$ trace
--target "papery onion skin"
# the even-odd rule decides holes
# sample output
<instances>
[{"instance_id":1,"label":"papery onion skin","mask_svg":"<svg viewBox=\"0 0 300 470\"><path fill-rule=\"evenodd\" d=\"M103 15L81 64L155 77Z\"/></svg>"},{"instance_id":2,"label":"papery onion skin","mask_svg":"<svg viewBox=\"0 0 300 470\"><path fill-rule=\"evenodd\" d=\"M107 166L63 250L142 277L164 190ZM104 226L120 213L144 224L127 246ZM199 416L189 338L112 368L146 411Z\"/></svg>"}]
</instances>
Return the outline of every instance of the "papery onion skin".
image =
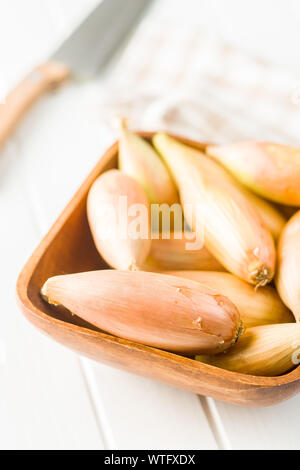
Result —
<instances>
[{"instance_id":1,"label":"papery onion skin","mask_svg":"<svg viewBox=\"0 0 300 470\"><path fill-rule=\"evenodd\" d=\"M198 270L221 271L225 271L225 269L204 246L202 248L189 250L186 245L195 241L190 239L185 236L184 233L177 234L172 233L169 239L163 239L161 235L159 239L152 239L150 255L143 266L143 269L153 271L165 269L166 270Z\"/></svg>"},{"instance_id":2,"label":"papery onion skin","mask_svg":"<svg viewBox=\"0 0 300 470\"><path fill-rule=\"evenodd\" d=\"M166 204L171 205L178 202L178 195L176 187L168 170L163 162L151 144L141 137L128 129L126 119L121 119L121 131L119 143L119 166L120 170L134 179L143 187L148 197L150 204Z\"/></svg>"},{"instance_id":3,"label":"papery onion skin","mask_svg":"<svg viewBox=\"0 0 300 470\"><path fill-rule=\"evenodd\" d=\"M294 368L299 364L300 348L300 325L295 323L285 323L287 324L265 325L247 329L234 347L226 353L222 353L215 356L197 356L196 359L201 362L235 372L259 376L265 376L269 377L278 376L288 372Z\"/></svg>"},{"instance_id":4,"label":"papery onion skin","mask_svg":"<svg viewBox=\"0 0 300 470\"><path fill-rule=\"evenodd\" d=\"M245 185L258 194L272 201L293 206L300 206L300 149L285 145L268 142L251 142L251 141L225 145L212 145L207 147L206 152L220 162L231 172Z\"/></svg>"},{"instance_id":5,"label":"papery onion skin","mask_svg":"<svg viewBox=\"0 0 300 470\"><path fill-rule=\"evenodd\" d=\"M239 312L229 299L195 282L189 280L161 274L138 271L131 272L127 271L104 270L58 276L48 279L41 290L42 295L50 304L62 305L76 315L103 330L120 337L148 345L172 351L191 355L199 353L213 354L227 349L236 341L241 332Z\"/></svg>"},{"instance_id":6,"label":"papery onion skin","mask_svg":"<svg viewBox=\"0 0 300 470\"><path fill-rule=\"evenodd\" d=\"M89 192L87 202L87 214L90 227L95 244L100 254L109 265L117 269L127 269L132 270L137 269L142 265L149 254L151 247L150 207L148 199L142 187L133 179L117 170L109 170L101 175L93 184ZM145 217L145 234L139 238L134 239L128 230L131 222L135 219L135 216L131 216L128 211L132 207L137 204L144 209ZM111 236L107 236L106 230L114 226L112 219L116 220L115 228L114 232ZM126 213L123 209L122 198L126 197ZM124 232L117 224L123 225L122 218L126 219L126 224L124 224ZM109 209L105 211L105 206Z\"/></svg>"},{"instance_id":7,"label":"papery onion skin","mask_svg":"<svg viewBox=\"0 0 300 470\"><path fill-rule=\"evenodd\" d=\"M261 217L273 236L275 241L277 241L282 231L287 220L286 216L274 205L268 201L256 195L250 191L245 188L245 195L254 206L259 213Z\"/></svg>"},{"instance_id":8,"label":"papery onion skin","mask_svg":"<svg viewBox=\"0 0 300 470\"><path fill-rule=\"evenodd\" d=\"M272 280L274 275L276 255L274 241L272 235L258 212L245 196L239 185L225 169L212 159L200 151L187 146L160 132L154 136L153 141L155 146L169 167L178 186L182 205L184 209L187 222L196 232L204 232L205 246L227 270L244 280L259 287L265 285ZM193 216L185 210L188 205L193 207Z\"/></svg>"},{"instance_id":9,"label":"papery onion skin","mask_svg":"<svg viewBox=\"0 0 300 470\"><path fill-rule=\"evenodd\" d=\"M276 283L277 289L283 301L290 309L293 313L297 322L300 322L300 211L298 211L287 223L280 237L278 245L278 267L276 277Z\"/></svg>"},{"instance_id":10,"label":"papery onion skin","mask_svg":"<svg viewBox=\"0 0 300 470\"><path fill-rule=\"evenodd\" d=\"M262 289L255 289L255 287L229 273L224 272L204 271L178 271L164 271L165 274L177 276L193 280L224 295L230 299L238 309L245 328L249 328L262 325L280 323L288 323L294 321L293 315L283 303L273 287L266 286Z\"/></svg>"}]
</instances>

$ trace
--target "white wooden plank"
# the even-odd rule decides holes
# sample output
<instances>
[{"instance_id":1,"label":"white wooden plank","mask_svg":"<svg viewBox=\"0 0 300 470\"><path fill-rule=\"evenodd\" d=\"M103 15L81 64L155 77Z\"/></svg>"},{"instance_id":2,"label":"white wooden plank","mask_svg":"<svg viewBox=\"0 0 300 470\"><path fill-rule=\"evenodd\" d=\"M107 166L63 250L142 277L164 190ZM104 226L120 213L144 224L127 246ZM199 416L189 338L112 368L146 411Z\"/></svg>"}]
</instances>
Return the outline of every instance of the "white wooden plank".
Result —
<instances>
[{"instance_id":1,"label":"white wooden plank","mask_svg":"<svg viewBox=\"0 0 300 470\"><path fill-rule=\"evenodd\" d=\"M236 449L265 450L299 450L300 446L299 428L300 412L300 395L280 404L265 408L251 408L235 406L217 401L215 403L221 418L232 448Z\"/></svg>"},{"instance_id":2,"label":"white wooden plank","mask_svg":"<svg viewBox=\"0 0 300 470\"><path fill-rule=\"evenodd\" d=\"M95 392L95 401L98 405L107 433L118 449L206 449L217 449L217 445L199 398L194 394L172 387L105 366L95 364L90 361L84 361L88 362L86 368L90 383Z\"/></svg>"},{"instance_id":3,"label":"white wooden plank","mask_svg":"<svg viewBox=\"0 0 300 470\"><path fill-rule=\"evenodd\" d=\"M89 363L85 359L83 362L91 392L107 444L111 448L195 448L216 448L217 446L199 399L195 395L103 366ZM81 97L83 90L71 86L55 96L47 98L36 106L18 131L18 138L22 140L24 146L23 156L26 169L24 173L26 184L36 215L37 222L43 233L48 229L49 225L84 177L92 162L95 163L105 142L101 136L99 122L93 120L93 114L87 105L83 118ZM87 101L94 102L87 92Z\"/></svg>"},{"instance_id":4,"label":"white wooden plank","mask_svg":"<svg viewBox=\"0 0 300 470\"><path fill-rule=\"evenodd\" d=\"M57 449L70 448L103 448L103 442L97 421L77 358L74 354L39 334L21 315L16 305L15 296L15 284L18 273L26 259L38 241L37 231L30 213L23 183L23 167L21 146L17 145L12 148L18 151L18 158L11 159L8 150L1 155L2 162L7 162L6 171L1 171L0 200L1 223L0 228L0 257L1 261L0 288L1 305L0 316L1 325L0 338L1 347L0 376L0 448L23 448L28 449L53 448Z\"/></svg>"}]
</instances>

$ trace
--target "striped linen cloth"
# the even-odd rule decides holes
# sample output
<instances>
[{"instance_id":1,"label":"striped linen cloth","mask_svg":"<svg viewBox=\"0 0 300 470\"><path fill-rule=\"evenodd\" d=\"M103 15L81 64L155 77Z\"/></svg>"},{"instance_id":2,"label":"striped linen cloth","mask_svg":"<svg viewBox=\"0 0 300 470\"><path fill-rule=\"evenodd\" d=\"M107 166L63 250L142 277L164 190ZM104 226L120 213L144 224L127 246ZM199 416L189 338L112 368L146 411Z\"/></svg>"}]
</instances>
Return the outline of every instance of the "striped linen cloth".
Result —
<instances>
[{"instance_id":1,"label":"striped linen cloth","mask_svg":"<svg viewBox=\"0 0 300 470\"><path fill-rule=\"evenodd\" d=\"M166 130L200 140L220 143L245 139L267 140L300 146L300 82L292 73L243 52L216 39L193 23L182 25L180 17L175 15L169 16L167 9L169 1L156 3L142 22L102 83L96 103L103 132L110 140L116 133L114 126L114 116L121 115L128 117L132 128L148 130Z\"/></svg>"}]
</instances>

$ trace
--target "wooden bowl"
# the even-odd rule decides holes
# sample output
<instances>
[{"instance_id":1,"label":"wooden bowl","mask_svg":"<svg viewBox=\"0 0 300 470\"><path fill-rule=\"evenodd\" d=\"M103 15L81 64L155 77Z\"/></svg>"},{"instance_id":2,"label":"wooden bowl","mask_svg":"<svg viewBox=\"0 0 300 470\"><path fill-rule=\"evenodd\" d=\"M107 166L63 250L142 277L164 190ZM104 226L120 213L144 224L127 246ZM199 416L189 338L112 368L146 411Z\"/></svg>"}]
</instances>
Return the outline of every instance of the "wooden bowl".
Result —
<instances>
[{"instance_id":1,"label":"wooden bowl","mask_svg":"<svg viewBox=\"0 0 300 470\"><path fill-rule=\"evenodd\" d=\"M77 317L71 315L66 309L50 306L41 299L39 292L41 287L48 278L55 275L108 268L94 246L86 217L86 199L90 186L101 173L117 166L118 142L109 148L32 255L20 274L17 285L18 300L23 313L33 325L57 341L78 352L93 359L137 374L164 382L198 394L205 395L236 404L254 406L266 406L281 402L296 394L300 388L300 366L287 374L277 377L257 377L228 371L204 364L185 357L116 337L101 331ZM205 144L178 137L181 141L200 149L205 148ZM144 137L150 139L153 133L140 133Z\"/></svg>"}]
</instances>

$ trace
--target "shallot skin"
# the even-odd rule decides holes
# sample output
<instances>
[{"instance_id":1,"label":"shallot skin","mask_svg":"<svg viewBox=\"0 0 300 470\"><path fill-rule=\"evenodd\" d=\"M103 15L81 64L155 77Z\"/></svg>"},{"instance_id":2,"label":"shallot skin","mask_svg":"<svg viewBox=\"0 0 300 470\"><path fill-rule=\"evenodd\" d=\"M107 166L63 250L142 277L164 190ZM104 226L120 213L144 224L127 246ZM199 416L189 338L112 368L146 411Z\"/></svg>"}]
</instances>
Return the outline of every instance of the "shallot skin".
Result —
<instances>
[{"instance_id":1,"label":"shallot skin","mask_svg":"<svg viewBox=\"0 0 300 470\"><path fill-rule=\"evenodd\" d=\"M199 282L200 284L213 289L221 293L226 296L235 304L239 311L244 327L247 328L268 324L285 323L289 323L294 321L293 315L284 304L279 297L275 289L269 285L261 289L255 289L255 287L229 273L224 272L204 271L186 271L178 270L176 271L165 271L166 274L179 276Z\"/></svg>"},{"instance_id":2,"label":"shallot skin","mask_svg":"<svg viewBox=\"0 0 300 470\"><path fill-rule=\"evenodd\" d=\"M217 271L225 271L225 269L211 254L204 246L202 248L189 250L187 248L187 244L191 243L191 239L187 238L184 233L173 233L171 238L167 239L161 238L152 240L150 255L143 266L143 270L149 271L172 270L194 270Z\"/></svg>"},{"instance_id":3,"label":"shallot skin","mask_svg":"<svg viewBox=\"0 0 300 470\"><path fill-rule=\"evenodd\" d=\"M118 269L136 269L144 263L151 249L150 222L150 207L148 199L142 187L133 179L127 175L120 172L119 170L114 169L106 172L96 179L89 192L87 202L87 215L92 235L96 246L100 254L111 267ZM134 207L140 207L144 212L144 221L147 225L145 235L138 238L130 236L129 228L135 217L130 215L129 210ZM107 232L110 228L115 228L114 232L109 236ZM117 222L114 227L113 221ZM124 203L127 203L124 210Z\"/></svg>"},{"instance_id":4,"label":"shallot skin","mask_svg":"<svg viewBox=\"0 0 300 470\"><path fill-rule=\"evenodd\" d=\"M244 188L219 164L199 150L188 146L163 133L158 133L153 138L154 145L170 169L179 189L181 202L184 208L184 214L189 226L198 234L203 233L205 246L209 251L226 269L242 279L258 287L266 285L274 277L276 254L274 241L270 231L256 207L245 194Z\"/></svg>"},{"instance_id":5,"label":"shallot skin","mask_svg":"<svg viewBox=\"0 0 300 470\"><path fill-rule=\"evenodd\" d=\"M269 377L278 376L288 372L299 364L300 325L295 323L286 323L260 326L247 329L236 345L230 350L223 354L219 354L213 357L209 356L198 356L195 358L201 362L235 372L243 373L258 376L264 376Z\"/></svg>"},{"instance_id":6,"label":"shallot skin","mask_svg":"<svg viewBox=\"0 0 300 470\"><path fill-rule=\"evenodd\" d=\"M299 183L300 175L300 149L280 144L269 142L255 142L247 141L224 145L210 145L206 150L209 155L213 157L221 163L245 185L258 194L273 201L291 206L300 206L300 187Z\"/></svg>"},{"instance_id":7,"label":"shallot skin","mask_svg":"<svg viewBox=\"0 0 300 470\"><path fill-rule=\"evenodd\" d=\"M52 277L44 285L41 291L43 298L53 305L62 305L76 315L103 330L117 336L143 344L171 351L190 355L199 354L215 354L229 348L237 339L241 331L241 324L238 310L229 299L191 280L155 273L136 271L103 270Z\"/></svg>"},{"instance_id":8,"label":"shallot skin","mask_svg":"<svg viewBox=\"0 0 300 470\"><path fill-rule=\"evenodd\" d=\"M119 166L120 170L134 179L142 186L146 193L151 204L166 204L171 205L178 202L178 196L176 187L167 168L151 144L137 134L133 133L128 129L126 119L121 119L121 133L119 143Z\"/></svg>"},{"instance_id":9,"label":"shallot skin","mask_svg":"<svg viewBox=\"0 0 300 470\"><path fill-rule=\"evenodd\" d=\"M287 223L280 237L278 247L278 265L276 277L276 283L277 289L283 301L290 309L293 313L297 322L300 322L300 211L297 211Z\"/></svg>"}]
</instances>

